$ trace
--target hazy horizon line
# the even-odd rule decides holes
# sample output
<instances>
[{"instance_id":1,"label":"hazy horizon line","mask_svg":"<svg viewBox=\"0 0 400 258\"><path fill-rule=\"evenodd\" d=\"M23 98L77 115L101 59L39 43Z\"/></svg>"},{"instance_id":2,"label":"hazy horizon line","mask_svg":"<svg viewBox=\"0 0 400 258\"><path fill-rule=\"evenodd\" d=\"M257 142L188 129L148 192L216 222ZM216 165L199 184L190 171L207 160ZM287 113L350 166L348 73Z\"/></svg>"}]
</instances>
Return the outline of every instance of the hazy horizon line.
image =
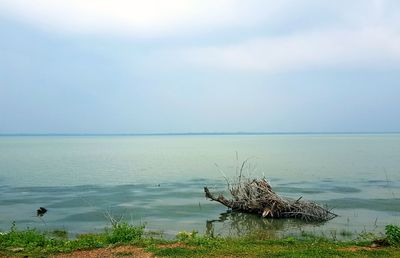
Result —
<instances>
[{"instance_id":1,"label":"hazy horizon line","mask_svg":"<svg viewBox=\"0 0 400 258\"><path fill-rule=\"evenodd\" d=\"M271 132L251 132L243 131L245 132L238 131L240 132L170 132L161 132L139 133L81 133L0 133L0 136L172 136L209 135L299 135L322 134L385 134L400 134L400 131L348 131L350 132L344 131L331 131L327 132L315 131L309 131L277 132L279 131Z\"/></svg>"}]
</instances>

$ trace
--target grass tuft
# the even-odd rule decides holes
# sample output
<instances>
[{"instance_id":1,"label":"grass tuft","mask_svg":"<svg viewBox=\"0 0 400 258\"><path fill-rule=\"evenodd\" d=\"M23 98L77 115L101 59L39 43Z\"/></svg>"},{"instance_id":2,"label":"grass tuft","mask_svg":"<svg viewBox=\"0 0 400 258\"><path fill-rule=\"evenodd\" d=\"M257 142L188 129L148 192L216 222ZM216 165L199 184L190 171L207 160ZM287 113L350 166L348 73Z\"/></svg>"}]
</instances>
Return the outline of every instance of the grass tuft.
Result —
<instances>
[{"instance_id":1,"label":"grass tuft","mask_svg":"<svg viewBox=\"0 0 400 258\"><path fill-rule=\"evenodd\" d=\"M106 238L108 243L112 244L121 243L129 243L138 242L142 238L144 231L145 226L144 225L138 226L134 226L124 222L113 225L112 231L108 232L108 233Z\"/></svg>"},{"instance_id":2,"label":"grass tuft","mask_svg":"<svg viewBox=\"0 0 400 258\"><path fill-rule=\"evenodd\" d=\"M385 226L385 232L387 241L390 245L395 246L399 246L400 244L400 227L395 225L390 225L392 224Z\"/></svg>"}]
</instances>

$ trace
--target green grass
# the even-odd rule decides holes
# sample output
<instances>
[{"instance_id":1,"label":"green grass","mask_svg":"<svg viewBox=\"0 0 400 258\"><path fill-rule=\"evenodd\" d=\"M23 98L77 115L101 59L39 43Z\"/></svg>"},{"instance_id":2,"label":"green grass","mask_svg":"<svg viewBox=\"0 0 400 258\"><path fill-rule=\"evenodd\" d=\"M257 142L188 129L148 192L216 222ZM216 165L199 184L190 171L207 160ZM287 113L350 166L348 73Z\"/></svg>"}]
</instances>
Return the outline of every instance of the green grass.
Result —
<instances>
[{"instance_id":1,"label":"green grass","mask_svg":"<svg viewBox=\"0 0 400 258\"><path fill-rule=\"evenodd\" d=\"M106 231L106 242L110 244L125 243L132 243L141 240L142 236L144 232L144 225L138 226L133 226L126 223L119 223L114 225L112 229L108 231Z\"/></svg>"},{"instance_id":2,"label":"green grass","mask_svg":"<svg viewBox=\"0 0 400 258\"><path fill-rule=\"evenodd\" d=\"M198 238L185 242L188 248L178 247L174 248L152 247L146 249L158 256L181 257L202 257L206 256L223 257L229 256L240 257L367 257L394 257L399 254L400 248L391 247L366 251L361 249L365 245L355 242L334 242L322 239L306 240L300 240L290 237L285 239L275 240L226 239L221 238L213 239L205 237L196 237ZM361 248L355 251L344 249L351 247Z\"/></svg>"},{"instance_id":3,"label":"green grass","mask_svg":"<svg viewBox=\"0 0 400 258\"><path fill-rule=\"evenodd\" d=\"M385 228L385 229L387 240L388 243L393 246L400 246L400 227L395 225L387 225Z\"/></svg>"},{"instance_id":4,"label":"green grass","mask_svg":"<svg viewBox=\"0 0 400 258\"><path fill-rule=\"evenodd\" d=\"M315 236L309 234L299 237L288 237L281 239L268 239L260 240L255 236L236 238L227 238L202 236L194 232L182 232L178 234L176 240L170 241L148 237L144 237L144 226L133 226L126 223L120 223L102 233L78 235L76 239L70 240L65 229L51 232L40 232L33 229L17 230L14 224L8 233L0 234L0 256L20 256L41 257L59 253L71 252L77 250L85 250L118 245L132 245L141 247L159 257L224 257L228 256L243 257L399 257L400 252L399 239L399 227L390 224L386 229L386 239L391 246L367 250L365 247L371 246L371 241L364 241L356 240L343 242Z\"/></svg>"},{"instance_id":5,"label":"green grass","mask_svg":"<svg viewBox=\"0 0 400 258\"><path fill-rule=\"evenodd\" d=\"M142 237L144 230L144 226L133 226L126 223L119 223L103 233L93 234L81 234L76 237L76 239L70 240L66 231L62 230L57 230L50 232L39 232L35 229L17 230L14 224L11 228L10 232L0 235L0 255L10 255L33 256L54 254L56 253L71 252L77 250L85 250L103 247L114 244L133 244L143 242Z\"/></svg>"}]
</instances>

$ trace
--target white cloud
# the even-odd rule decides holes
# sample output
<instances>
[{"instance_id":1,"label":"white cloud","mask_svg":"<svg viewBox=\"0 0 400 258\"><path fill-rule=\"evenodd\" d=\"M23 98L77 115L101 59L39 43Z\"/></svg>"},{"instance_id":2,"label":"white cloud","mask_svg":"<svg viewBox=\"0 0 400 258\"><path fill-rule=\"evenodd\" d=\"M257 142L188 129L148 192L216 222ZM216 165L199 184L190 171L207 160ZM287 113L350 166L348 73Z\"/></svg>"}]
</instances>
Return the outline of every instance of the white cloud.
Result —
<instances>
[{"instance_id":1,"label":"white cloud","mask_svg":"<svg viewBox=\"0 0 400 258\"><path fill-rule=\"evenodd\" d=\"M394 64L399 66L400 62L400 35L399 31L384 27L369 27L364 29L354 30L341 30L319 31L310 32L278 37L271 37L252 39L239 43L226 46L190 48L179 52L179 56L187 63L214 68L234 70L262 71L271 72L280 72L330 66L341 67L348 67L353 66L357 67L370 66L390 66Z\"/></svg>"},{"instance_id":2,"label":"white cloud","mask_svg":"<svg viewBox=\"0 0 400 258\"><path fill-rule=\"evenodd\" d=\"M400 5L398 0L338 0L333 3L329 0L246 0L67 0L0 0L0 14L28 23L50 32L75 34L118 35L138 37L160 37L201 33L205 36L200 46L166 51L164 47L153 48L139 66L166 65L171 68L189 64L197 66L233 70L280 72L319 67L380 66L400 65ZM240 32L248 32L242 28L250 28L249 33L237 36L234 42L217 45L212 43L215 38L224 38L226 28L236 29ZM220 30L221 34L214 34L211 38L205 34L212 30ZM275 31L275 35L266 33L267 30Z\"/></svg>"},{"instance_id":3,"label":"white cloud","mask_svg":"<svg viewBox=\"0 0 400 258\"><path fill-rule=\"evenodd\" d=\"M37 0L33 1L17 0L0 0L0 13L40 27L45 30L57 32L101 34L117 34L149 37L170 35L177 33L187 33L191 31L198 32L204 30L255 24L259 20L273 15L273 13L291 1L285 0L281 1L265 2L256 0L249 4L244 1L236 0ZM262 8L262 12L258 8L265 5L269 8Z\"/></svg>"}]
</instances>

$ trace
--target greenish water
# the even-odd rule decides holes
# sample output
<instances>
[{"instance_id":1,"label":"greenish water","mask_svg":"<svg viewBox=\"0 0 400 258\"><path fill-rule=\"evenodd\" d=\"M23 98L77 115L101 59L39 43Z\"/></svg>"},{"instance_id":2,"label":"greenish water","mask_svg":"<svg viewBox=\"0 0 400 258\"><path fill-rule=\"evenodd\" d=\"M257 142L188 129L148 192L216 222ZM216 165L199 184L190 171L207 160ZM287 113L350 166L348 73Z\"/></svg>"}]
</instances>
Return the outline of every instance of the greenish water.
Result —
<instances>
[{"instance_id":1,"label":"greenish water","mask_svg":"<svg viewBox=\"0 0 400 258\"><path fill-rule=\"evenodd\" d=\"M184 229L226 235L239 235L258 230L272 236L298 232L302 230L334 234L344 230L359 233L365 230L369 231L382 232L385 224L400 222L400 134L338 134L304 134L292 135L203 135L168 136L0 136L0 229L8 230L14 220L20 228L29 227L44 229L64 228L73 233L101 230L109 224L104 214L109 213L134 223L145 222L150 230L163 230L166 236L172 236ZM239 161L251 156L251 166L246 171L253 176L265 176L270 182L274 190L284 196L314 200L322 204L328 204L340 217L324 224L312 225L293 220L270 220L244 214L227 214L225 207L204 199L203 185L221 192L225 186L223 177L214 163L228 176L235 177L236 157L235 151L239 153ZM36 217L35 210L41 206L47 208L48 212L42 220Z\"/></svg>"}]
</instances>

